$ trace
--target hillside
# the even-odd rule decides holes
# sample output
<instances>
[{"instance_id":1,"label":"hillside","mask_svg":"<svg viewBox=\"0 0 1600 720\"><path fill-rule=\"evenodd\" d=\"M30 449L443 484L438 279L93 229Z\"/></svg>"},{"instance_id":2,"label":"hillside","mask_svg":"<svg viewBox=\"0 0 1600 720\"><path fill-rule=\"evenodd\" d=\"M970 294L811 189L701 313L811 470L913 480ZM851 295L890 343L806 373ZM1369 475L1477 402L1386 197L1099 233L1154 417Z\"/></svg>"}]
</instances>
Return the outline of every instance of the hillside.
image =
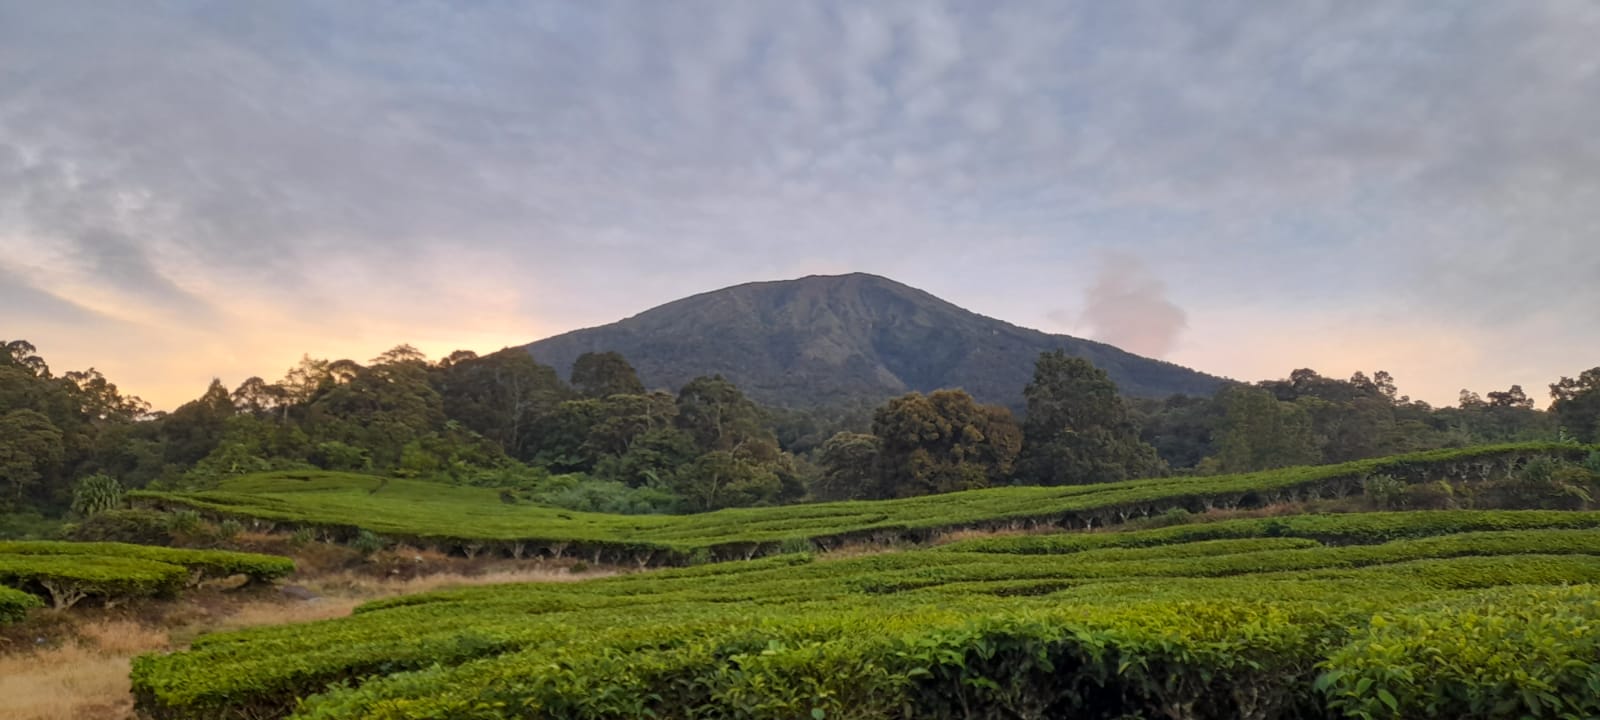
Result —
<instances>
[{"instance_id":1,"label":"hillside","mask_svg":"<svg viewBox=\"0 0 1600 720\"><path fill-rule=\"evenodd\" d=\"M1193 512L1362 493L1362 478L1383 473L1410 483L1446 479L1480 482L1535 456L1580 457L1589 450L1579 446L1533 443L1433 451L1332 465L1299 467L1237 475L1154 478L1078 486L993 488L893 500L835 502L758 508L735 508L691 515L617 515L569 511L523 502L507 503L497 490L352 474L315 472L272 473L229 480L216 490L171 493L142 491L131 493L136 503L164 509L183 509L270 522L279 529L315 527L346 538L362 528L392 540L428 545L467 554L486 552L512 556L573 554L616 563L665 564L753 557L798 546L827 548L855 539L924 539L945 531L970 528L1029 527L1098 528L1179 508Z\"/></svg>"},{"instance_id":2,"label":"hillside","mask_svg":"<svg viewBox=\"0 0 1600 720\"><path fill-rule=\"evenodd\" d=\"M1173 364L1136 355L1102 343L1029 329L970 312L925 292L881 277L860 273L745 284L677 300L612 324L561 334L526 346L536 359L566 374L579 354L594 351L619 351L633 364L648 388L675 388L700 375L722 374L760 403L784 407L808 407L863 400L873 402L905 392L961 387L982 401L1017 406L1039 353L1059 349L1088 359L1108 373L1126 395L1159 396L1177 393L1210 394L1221 379Z\"/></svg>"}]
</instances>

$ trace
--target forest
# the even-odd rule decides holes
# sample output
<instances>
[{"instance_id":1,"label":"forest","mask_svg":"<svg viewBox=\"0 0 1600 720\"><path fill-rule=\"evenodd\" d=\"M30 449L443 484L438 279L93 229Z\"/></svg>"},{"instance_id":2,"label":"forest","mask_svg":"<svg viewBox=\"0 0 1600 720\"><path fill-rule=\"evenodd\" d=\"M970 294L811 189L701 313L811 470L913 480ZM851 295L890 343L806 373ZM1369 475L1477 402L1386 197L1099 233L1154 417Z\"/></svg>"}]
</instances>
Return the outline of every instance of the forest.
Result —
<instances>
[{"instance_id":1,"label":"forest","mask_svg":"<svg viewBox=\"0 0 1600 720\"><path fill-rule=\"evenodd\" d=\"M1226 384L1210 397L1176 395L1160 400L1124 398L1109 378L1090 363L1058 351L1040 356L1020 416L1006 407L980 404L960 388L907 394L875 407L837 406L813 409L762 408L721 376L699 377L677 389L644 387L626 358L612 352L581 354L565 376L515 348L481 356L461 350L434 361L404 344L365 362L304 358L276 381L253 376L232 388L215 379L199 397L168 412L156 411L94 369L57 372L26 340L4 342L0 363L0 536L52 535L62 520L115 506L129 490L203 490L235 477L266 471L321 469L502 489L541 504L574 510L629 514L680 513L817 501L898 498L1009 485L1055 486L1168 476L1202 476L1356 460L1433 449L1528 441L1596 442L1600 426L1600 366L1550 383L1548 410L1539 410L1521 386L1481 394L1462 389L1458 406L1437 408L1404 396L1386 371L1336 380L1302 368L1281 379Z\"/></svg>"}]
</instances>

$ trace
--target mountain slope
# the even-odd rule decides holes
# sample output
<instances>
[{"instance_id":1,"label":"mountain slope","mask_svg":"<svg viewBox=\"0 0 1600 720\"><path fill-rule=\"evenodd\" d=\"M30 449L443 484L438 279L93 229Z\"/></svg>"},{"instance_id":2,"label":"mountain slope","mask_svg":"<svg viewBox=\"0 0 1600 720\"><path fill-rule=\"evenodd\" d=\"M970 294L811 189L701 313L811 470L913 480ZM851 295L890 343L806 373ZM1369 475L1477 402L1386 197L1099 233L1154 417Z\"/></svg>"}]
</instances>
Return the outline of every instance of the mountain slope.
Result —
<instances>
[{"instance_id":1,"label":"mountain slope","mask_svg":"<svg viewBox=\"0 0 1600 720\"><path fill-rule=\"evenodd\" d=\"M784 407L810 407L860 399L876 400L908 392L959 386L983 401L1018 406L1039 352L1059 349L1086 358L1108 372L1125 394L1145 396L1211 392L1221 379L1179 366L1131 354L1106 344L1024 328L970 312L920 290L877 276L859 273L746 284L683 298L612 324L565 333L526 346L536 359L566 374L580 353L617 350L633 364L648 388L677 388L698 375L721 374L759 402Z\"/></svg>"}]
</instances>

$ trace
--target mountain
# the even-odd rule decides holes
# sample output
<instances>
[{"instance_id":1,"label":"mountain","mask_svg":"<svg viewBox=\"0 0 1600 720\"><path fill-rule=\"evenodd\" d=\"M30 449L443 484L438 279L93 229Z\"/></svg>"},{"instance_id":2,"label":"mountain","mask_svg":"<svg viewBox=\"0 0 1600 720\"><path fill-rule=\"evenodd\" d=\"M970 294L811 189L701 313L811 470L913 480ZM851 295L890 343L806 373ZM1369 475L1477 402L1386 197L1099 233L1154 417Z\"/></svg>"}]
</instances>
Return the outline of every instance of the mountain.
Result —
<instances>
[{"instance_id":1,"label":"mountain","mask_svg":"<svg viewBox=\"0 0 1600 720\"><path fill-rule=\"evenodd\" d=\"M1106 344L1028 329L970 312L925 292L882 277L861 273L744 284L680 299L608 325L564 333L525 346L535 358L566 375L577 356L590 351L618 351L630 361L647 387L676 389L698 375L722 374L758 402L781 407L812 407L865 399L874 402L908 392L960 387L982 401L1018 407L1039 353L1059 349L1088 359L1108 373L1125 394L1154 397L1177 393L1210 394L1222 379L1170 363L1135 355Z\"/></svg>"}]
</instances>

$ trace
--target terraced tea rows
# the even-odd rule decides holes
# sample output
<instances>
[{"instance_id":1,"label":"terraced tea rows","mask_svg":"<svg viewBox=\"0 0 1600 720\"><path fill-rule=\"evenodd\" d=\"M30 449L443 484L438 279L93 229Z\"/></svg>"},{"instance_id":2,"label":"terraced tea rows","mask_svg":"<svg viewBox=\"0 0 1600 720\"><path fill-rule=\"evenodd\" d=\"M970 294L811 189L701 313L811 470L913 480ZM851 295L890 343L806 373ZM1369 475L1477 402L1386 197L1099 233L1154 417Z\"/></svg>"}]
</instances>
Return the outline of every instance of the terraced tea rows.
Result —
<instances>
[{"instance_id":1,"label":"terraced tea rows","mask_svg":"<svg viewBox=\"0 0 1600 720\"><path fill-rule=\"evenodd\" d=\"M186 586L208 579L244 575L252 582L265 582L288 575L295 569L292 561L282 557L221 551L183 549L112 543L84 543L33 541L0 542L0 587L0 605L0 621L20 618L22 613L8 608L25 609L37 604L14 599L16 595L48 597L57 608L67 608L88 597L110 605L134 598L174 595Z\"/></svg>"},{"instance_id":2,"label":"terraced tea rows","mask_svg":"<svg viewBox=\"0 0 1600 720\"><path fill-rule=\"evenodd\" d=\"M350 618L203 637L187 652L138 659L133 680L140 709L156 718L490 719L511 718L1116 718L1508 717L1585 717L1599 713L1600 513L1458 511L1446 513L1376 513L1216 523L1131 532L1007 537L921 550L838 559L799 553L564 585L521 585L466 588L371 603Z\"/></svg>"},{"instance_id":3,"label":"terraced tea rows","mask_svg":"<svg viewBox=\"0 0 1600 720\"><path fill-rule=\"evenodd\" d=\"M392 539L437 546L469 554L494 552L510 556L580 554L599 560L645 564L681 564L698 559L747 559L808 542L823 549L860 538L926 538L950 529L1044 526L1091 529L1180 508L1197 511L1360 493L1362 479L1379 472L1410 482L1441 479L1476 481L1501 476L1520 463L1537 456L1581 457L1591 449L1561 444L1523 444L1439 451L1341 464L1212 477L1159 478L1086 486L997 488L906 499L738 509L683 516L623 516L565 511L526 504L508 504L498 491L360 475L329 473L283 473L237 478L216 490L188 493L133 493L138 502L165 508L188 508L280 526L319 528L334 537L351 537L361 528Z\"/></svg>"}]
</instances>

